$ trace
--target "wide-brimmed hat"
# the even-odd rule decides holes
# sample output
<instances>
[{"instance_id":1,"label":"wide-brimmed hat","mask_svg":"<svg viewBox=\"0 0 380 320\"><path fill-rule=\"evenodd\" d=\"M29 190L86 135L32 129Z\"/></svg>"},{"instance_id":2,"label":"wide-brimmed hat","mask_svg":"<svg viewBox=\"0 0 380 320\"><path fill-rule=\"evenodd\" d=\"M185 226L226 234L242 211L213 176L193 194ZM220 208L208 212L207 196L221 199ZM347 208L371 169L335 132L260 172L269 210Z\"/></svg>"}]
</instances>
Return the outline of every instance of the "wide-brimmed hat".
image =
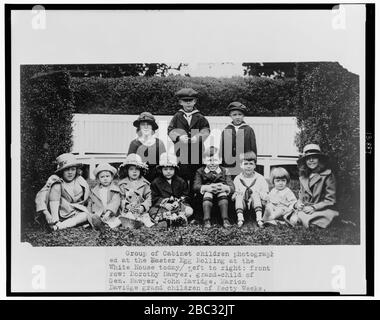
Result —
<instances>
[{"instance_id":1,"label":"wide-brimmed hat","mask_svg":"<svg viewBox=\"0 0 380 320\"><path fill-rule=\"evenodd\" d=\"M147 170L148 169L148 165L142 161L141 157L137 154L129 154L126 158L124 162L120 165L119 169L119 171L121 167L135 166L141 169Z\"/></svg>"},{"instance_id":2,"label":"wide-brimmed hat","mask_svg":"<svg viewBox=\"0 0 380 320\"><path fill-rule=\"evenodd\" d=\"M178 99L185 100L189 100L196 99L198 96L198 92L191 88L183 88L176 92L176 94L175 94Z\"/></svg>"},{"instance_id":3,"label":"wide-brimmed hat","mask_svg":"<svg viewBox=\"0 0 380 320\"><path fill-rule=\"evenodd\" d=\"M230 103L227 108L229 113L232 111L236 110L240 111L245 114L247 114L248 110L248 108L244 105L241 103L237 101Z\"/></svg>"},{"instance_id":4,"label":"wide-brimmed hat","mask_svg":"<svg viewBox=\"0 0 380 320\"><path fill-rule=\"evenodd\" d=\"M178 167L178 162L177 158L174 154L166 153L162 153L159 160L159 164L158 167L174 167L174 168Z\"/></svg>"},{"instance_id":5,"label":"wide-brimmed hat","mask_svg":"<svg viewBox=\"0 0 380 320\"><path fill-rule=\"evenodd\" d=\"M96 178L98 174L103 171L108 171L112 173L114 177L115 173L116 175L117 170L116 168L112 166L108 163L101 163L94 169L93 173Z\"/></svg>"},{"instance_id":6,"label":"wide-brimmed hat","mask_svg":"<svg viewBox=\"0 0 380 320\"><path fill-rule=\"evenodd\" d=\"M149 112L143 112L138 116L137 120L134 121L133 124L136 128L139 128L141 122L147 122L151 124L154 131L158 129L158 126L155 120L155 117Z\"/></svg>"},{"instance_id":7,"label":"wide-brimmed hat","mask_svg":"<svg viewBox=\"0 0 380 320\"><path fill-rule=\"evenodd\" d=\"M304 147L303 152L299 159L297 161L298 164L304 163L308 157L313 156L317 157L321 159L326 160L327 158L327 156L321 152L319 145L315 144L309 144Z\"/></svg>"},{"instance_id":8,"label":"wide-brimmed hat","mask_svg":"<svg viewBox=\"0 0 380 320\"><path fill-rule=\"evenodd\" d=\"M61 171L67 168L72 167L78 167L82 166L82 163L79 162L73 154L69 153L65 153L60 155L56 158L57 166L57 168L55 172L56 173Z\"/></svg>"}]
</instances>

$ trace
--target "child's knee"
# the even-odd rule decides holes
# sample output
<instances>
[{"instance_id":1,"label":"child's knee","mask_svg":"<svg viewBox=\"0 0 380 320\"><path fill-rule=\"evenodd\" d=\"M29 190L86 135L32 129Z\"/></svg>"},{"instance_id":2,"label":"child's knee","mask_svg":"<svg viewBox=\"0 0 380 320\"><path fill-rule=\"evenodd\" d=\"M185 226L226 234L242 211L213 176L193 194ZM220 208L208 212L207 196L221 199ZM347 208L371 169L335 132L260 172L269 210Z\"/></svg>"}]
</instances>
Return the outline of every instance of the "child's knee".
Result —
<instances>
[{"instance_id":1,"label":"child's knee","mask_svg":"<svg viewBox=\"0 0 380 320\"><path fill-rule=\"evenodd\" d=\"M205 192L203 195L203 201L212 201L213 199L213 195L214 197L213 193L209 192Z\"/></svg>"},{"instance_id":2,"label":"child's knee","mask_svg":"<svg viewBox=\"0 0 380 320\"><path fill-rule=\"evenodd\" d=\"M193 209L189 206L186 206L184 212L186 217L190 217L193 213Z\"/></svg>"}]
</instances>

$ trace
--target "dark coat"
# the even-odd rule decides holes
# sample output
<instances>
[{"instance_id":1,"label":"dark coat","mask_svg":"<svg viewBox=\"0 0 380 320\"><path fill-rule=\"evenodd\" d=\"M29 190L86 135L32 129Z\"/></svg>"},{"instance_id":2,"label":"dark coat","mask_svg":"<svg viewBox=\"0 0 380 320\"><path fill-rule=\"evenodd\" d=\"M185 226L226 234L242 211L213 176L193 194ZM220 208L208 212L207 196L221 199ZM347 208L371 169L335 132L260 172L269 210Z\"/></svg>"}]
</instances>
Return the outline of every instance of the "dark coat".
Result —
<instances>
[{"instance_id":1,"label":"dark coat","mask_svg":"<svg viewBox=\"0 0 380 320\"><path fill-rule=\"evenodd\" d=\"M220 146L220 154L222 161L222 165L225 167L230 167L239 166L239 154L247 152L252 151L257 155L256 137L253 128L247 124L243 123L236 131L234 126L231 124L227 125L225 129L222 132ZM238 145L237 142L241 141L242 143Z\"/></svg>"},{"instance_id":2,"label":"dark coat","mask_svg":"<svg viewBox=\"0 0 380 320\"><path fill-rule=\"evenodd\" d=\"M230 193L231 195L234 191L234 185L232 180L230 176L226 174L226 169L222 167L219 168L221 168L221 172L220 173L216 173L210 172L206 173L205 170L206 166L203 166L196 171L193 188L195 193L200 193L200 192L202 185L207 185L215 183L221 183L226 185L230 187Z\"/></svg>"},{"instance_id":3,"label":"dark coat","mask_svg":"<svg viewBox=\"0 0 380 320\"><path fill-rule=\"evenodd\" d=\"M180 199L178 198L184 197L183 203L188 205L189 198L189 194L188 185L186 181L177 175L173 175L172 182L170 185L164 177L160 176L155 179L154 180L151 185L152 198L152 202L153 206L152 205L151 211L158 210L162 201L166 198L174 197Z\"/></svg>"},{"instance_id":4,"label":"dark coat","mask_svg":"<svg viewBox=\"0 0 380 320\"><path fill-rule=\"evenodd\" d=\"M185 158L188 165L191 163L191 154L193 152L198 152L199 156L198 163L192 163L193 164L202 164L202 154L204 150L203 141L209 136L210 132L210 126L208 121L199 111L193 114L190 124L187 121L184 116L184 112L180 110L172 118L168 127L168 134L170 138L173 142L175 147L175 151L176 155L183 164ZM184 144L178 140L181 135L186 135L190 138L196 136L198 137L198 143L193 144L189 142L188 144ZM180 150L185 150L181 152L188 152L188 157L182 153L182 158Z\"/></svg>"}]
</instances>

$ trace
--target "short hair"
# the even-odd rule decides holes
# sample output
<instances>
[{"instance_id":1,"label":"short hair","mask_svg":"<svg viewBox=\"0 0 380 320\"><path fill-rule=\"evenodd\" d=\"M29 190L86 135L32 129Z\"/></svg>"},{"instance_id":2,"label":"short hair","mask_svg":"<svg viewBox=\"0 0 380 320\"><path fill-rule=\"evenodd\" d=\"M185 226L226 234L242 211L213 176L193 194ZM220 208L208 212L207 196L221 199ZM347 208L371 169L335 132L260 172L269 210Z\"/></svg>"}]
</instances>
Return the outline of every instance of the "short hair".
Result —
<instances>
[{"instance_id":1,"label":"short hair","mask_svg":"<svg viewBox=\"0 0 380 320\"><path fill-rule=\"evenodd\" d=\"M127 164L129 165L120 166L119 168L118 175L119 179L123 179L129 177L128 172L130 167L135 165L131 165ZM145 170L136 166L135 166L140 172L140 178L145 174Z\"/></svg>"},{"instance_id":2,"label":"short hair","mask_svg":"<svg viewBox=\"0 0 380 320\"><path fill-rule=\"evenodd\" d=\"M254 161L256 165L257 161L257 157L255 152L251 151L250 151L248 152L247 152L240 154L239 159L240 157L240 162L247 161Z\"/></svg>"},{"instance_id":3,"label":"short hair","mask_svg":"<svg viewBox=\"0 0 380 320\"><path fill-rule=\"evenodd\" d=\"M271 184L274 184L274 179L286 179L287 183L291 182L290 181L290 176L287 170L282 167L276 167L271 171L270 180Z\"/></svg>"},{"instance_id":4,"label":"short hair","mask_svg":"<svg viewBox=\"0 0 380 320\"><path fill-rule=\"evenodd\" d=\"M76 167L76 173L75 178L77 178L77 177L82 175L83 171L82 170L79 166L74 166L72 167ZM67 169L71 167L68 167L55 173L58 177L63 178L63 172Z\"/></svg>"}]
</instances>

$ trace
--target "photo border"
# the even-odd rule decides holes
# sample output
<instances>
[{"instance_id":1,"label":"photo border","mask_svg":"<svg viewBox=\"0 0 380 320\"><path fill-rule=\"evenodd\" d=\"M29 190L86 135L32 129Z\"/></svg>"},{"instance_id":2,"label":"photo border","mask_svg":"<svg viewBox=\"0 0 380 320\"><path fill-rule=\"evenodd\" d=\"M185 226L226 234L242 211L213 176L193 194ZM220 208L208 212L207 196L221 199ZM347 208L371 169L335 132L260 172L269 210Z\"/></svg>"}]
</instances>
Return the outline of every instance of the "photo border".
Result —
<instances>
[{"instance_id":1,"label":"photo border","mask_svg":"<svg viewBox=\"0 0 380 320\"><path fill-rule=\"evenodd\" d=\"M12 228L11 221L12 208L11 199L11 188L12 184L11 173L11 43L11 12L17 10L31 10L35 4L4 4L5 24L5 107L6 165L6 296L47 297L54 297L59 296L64 297L75 296L79 297L112 296L190 296L306 296L374 296L374 178L372 174L374 170L374 134L375 76L375 3L366 3L365 42L365 76L366 80L365 95L365 127L367 144L365 160L366 164L365 182L366 186L366 207L365 211L366 221L365 227L366 233L366 294L342 294L335 292L263 292L258 293L250 292L159 292L141 292L135 293L125 292L121 293L107 292L11 292L11 274L12 270L11 259L11 232ZM207 10L319 10L330 10L338 4L48 4L43 5L46 10Z\"/></svg>"}]
</instances>

